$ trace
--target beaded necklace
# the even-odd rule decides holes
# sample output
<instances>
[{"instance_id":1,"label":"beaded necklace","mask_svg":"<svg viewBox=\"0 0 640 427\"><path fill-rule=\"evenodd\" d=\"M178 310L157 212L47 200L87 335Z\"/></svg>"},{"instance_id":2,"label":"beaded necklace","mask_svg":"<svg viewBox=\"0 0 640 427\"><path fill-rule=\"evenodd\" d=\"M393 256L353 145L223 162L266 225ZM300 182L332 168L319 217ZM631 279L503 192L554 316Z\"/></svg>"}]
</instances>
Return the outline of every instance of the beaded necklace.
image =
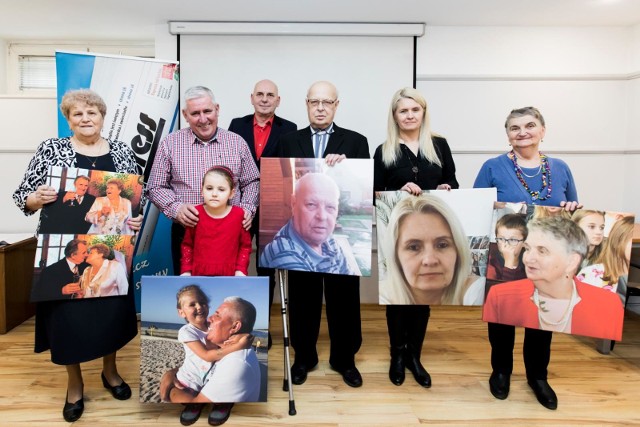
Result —
<instances>
[{"instance_id":1,"label":"beaded necklace","mask_svg":"<svg viewBox=\"0 0 640 427\"><path fill-rule=\"evenodd\" d=\"M539 191L532 191L529 187L524 178L524 173L517 162L517 158L513 150L508 155L513 164L516 175L520 182L528 193L530 194L532 200L545 200L550 198L552 193L551 176L551 172L547 156L540 152L539 153L541 165L540 163L540 167L542 170L542 186ZM548 190L546 196L542 197L540 195L547 186Z\"/></svg>"}]
</instances>

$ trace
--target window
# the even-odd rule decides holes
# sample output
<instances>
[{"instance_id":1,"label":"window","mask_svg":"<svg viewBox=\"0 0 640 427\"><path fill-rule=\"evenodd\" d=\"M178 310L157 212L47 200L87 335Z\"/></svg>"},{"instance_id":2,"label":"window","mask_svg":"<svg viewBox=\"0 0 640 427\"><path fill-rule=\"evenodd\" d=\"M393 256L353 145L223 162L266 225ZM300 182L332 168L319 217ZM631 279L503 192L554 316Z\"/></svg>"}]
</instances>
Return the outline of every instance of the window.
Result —
<instances>
[{"instance_id":1,"label":"window","mask_svg":"<svg viewBox=\"0 0 640 427\"><path fill-rule=\"evenodd\" d=\"M18 57L19 69L19 90L23 91L43 89L56 89L56 77L55 58L48 56L39 56L21 55Z\"/></svg>"},{"instance_id":2,"label":"window","mask_svg":"<svg viewBox=\"0 0 640 427\"><path fill-rule=\"evenodd\" d=\"M11 42L8 46L7 77L7 87L8 93L17 94L49 95L54 96L56 87L55 51L85 52L144 57L154 57L154 46L152 42L142 42L138 41L126 42L110 42L106 41L92 42L67 42Z\"/></svg>"}]
</instances>

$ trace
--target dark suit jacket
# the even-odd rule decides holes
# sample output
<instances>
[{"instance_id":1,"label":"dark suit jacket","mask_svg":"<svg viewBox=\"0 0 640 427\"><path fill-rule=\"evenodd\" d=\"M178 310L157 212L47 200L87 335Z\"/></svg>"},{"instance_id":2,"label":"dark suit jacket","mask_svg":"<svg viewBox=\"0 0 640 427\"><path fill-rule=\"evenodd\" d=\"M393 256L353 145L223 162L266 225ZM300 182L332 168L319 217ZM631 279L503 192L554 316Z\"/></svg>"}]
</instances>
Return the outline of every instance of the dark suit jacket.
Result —
<instances>
[{"instance_id":1,"label":"dark suit jacket","mask_svg":"<svg viewBox=\"0 0 640 427\"><path fill-rule=\"evenodd\" d=\"M339 127L334 123L333 130L335 131L330 135L328 143L323 156L324 157L328 154L343 154L348 158L362 158L366 159L370 158L369 146L366 137L356 132ZM312 143L310 126L301 130L284 135L279 140L275 157L292 158L311 158L315 157Z\"/></svg>"},{"instance_id":2,"label":"dark suit jacket","mask_svg":"<svg viewBox=\"0 0 640 427\"><path fill-rule=\"evenodd\" d=\"M81 275L88 264L84 263L78 265L79 275L76 279L73 273L69 268L66 258L62 259L50 265L42 270L38 282L32 287L31 298L32 302L56 300L67 299L71 299L71 295L62 295L62 288L66 285L78 280Z\"/></svg>"},{"instance_id":3,"label":"dark suit jacket","mask_svg":"<svg viewBox=\"0 0 640 427\"><path fill-rule=\"evenodd\" d=\"M282 118L276 115L273 120L272 127L261 157L275 157L278 139L283 135L297 130L297 124ZM260 169L260 162L257 158L255 149L254 130L253 119L254 121L254 113L246 116L238 118L234 118L231 122L228 130L241 136L247 143L255 163ZM257 235L259 226L259 206L253 219L252 226L250 231L252 236Z\"/></svg>"},{"instance_id":4,"label":"dark suit jacket","mask_svg":"<svg viewBox=\"0 0 640 427\"><path fill-rule=\"evenodd\" d=\"M277 116L274 117L270 134L262 154L263 157L275 157L276 149L279 138L283 135L297 130L297 124ZM254 115L252 114L239 118L234 118L231 122L228 130L238 134L247 142L253 158L259 168L260 163L256 156L253 125Z\"/></svg>"},{"instance_id":5,"label":"dark suit jacket","mask_svg":"<svg viewBox=\"0 0 640 427\"><path fill-rule=\"evenodd\" d=\"M58 194L58 199L52 204L45 206L41 214L41 219L39 231L40 234L85 234L89 229L91 224L85 221L85 215L90 209L95 200L95 196L85 193L81 205L74 201L73 207L69 201L63 203L62 200L67 191L60 191Z\"/></svg>"}]
</instances>

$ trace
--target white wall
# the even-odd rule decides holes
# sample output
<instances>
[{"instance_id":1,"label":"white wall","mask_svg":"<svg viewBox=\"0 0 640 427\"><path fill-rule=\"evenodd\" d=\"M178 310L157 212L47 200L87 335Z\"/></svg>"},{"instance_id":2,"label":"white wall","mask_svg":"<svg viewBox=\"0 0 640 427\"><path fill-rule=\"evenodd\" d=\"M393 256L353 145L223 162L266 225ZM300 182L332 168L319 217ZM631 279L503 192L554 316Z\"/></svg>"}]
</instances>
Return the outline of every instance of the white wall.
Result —
<instances>
[{"instance_id":1,"label":"white wall","mask_svg":"<svg viewBox=\"0 0 640 427\"><path fill-rule=\"evenodd\" d=\"M627 139L628 144L627 149L630 153L625 159L625 166L624 189L630 205L630 210L636 213L636 222L640 222L640 135L638 132L638 124L640 124L640 25L636 25L632 30L632 34L630 50L630 62L631 66L630 73L634 76L629 82L629 89L627 93L628 100Z\"/></svg>"},{"instance_id":2,"label":"white wall","mask_svg":"<svg viewBox=\"0 0 640 427\"><path fill-rule=\"evenodd\" d=\"M8 45L5 39L0 39L0 94L4 94L7 93L7 79L6 75L7 71L6 69L7 65L8 49Z\"/></svg>"},{"instance_id":3,"label":"white wall","mask_svg":"<svg viewBox=\"0 0 640 427\"><path fill-rule=\"evenodd\" d=\"M639 82L627 78L640 61L631 59L637 49L640 30L631 28L467 27L428 27L426 34L418 43L418 86L428 100L434 130L447 137L454 153L460 182L463 187L471 186L483 161L507 150L507 142L503 127L505 117L511 109L531 105L539 107L547 122L547 133L541 149L568 162L575 177L581 202L587 207L634 212L640 216L638 202L634 200L627 165L638 159L636 155L630 156L629 149L639 149L633 128L638 122L638 95L633 93Z\"/></svg>"},{"instance_id":4,"label":"white wall","mask_svg":"<svg viewBox=\"0 0 640 427\"><path fill-rule=\"evenodd\" d=\"M487 75L532 75L539 76L563 74L583 75L588 74L616 74L629 71L628 66L629 46L631 42L631 29L622 27L427 27L425 36L418 40L418 75L466 75L470 76Z\"/></svg>"},{"instance_id":5,"label":"white wall","mask_svg":"<svg viewBox=\"0 0 640 427\"><path fill-rule=\"evenodd\" d=\"M0 148L1 165L0 170L0 192L3 202L0 206L0 233L31 233L35 232L38 214L26 217L16 208L11 196L21 181L32 155L40 142L57 134L56 98L52 97L33 97L0 95L0 115L3 125L3 136Z\"/></svg>"}]
</instances>

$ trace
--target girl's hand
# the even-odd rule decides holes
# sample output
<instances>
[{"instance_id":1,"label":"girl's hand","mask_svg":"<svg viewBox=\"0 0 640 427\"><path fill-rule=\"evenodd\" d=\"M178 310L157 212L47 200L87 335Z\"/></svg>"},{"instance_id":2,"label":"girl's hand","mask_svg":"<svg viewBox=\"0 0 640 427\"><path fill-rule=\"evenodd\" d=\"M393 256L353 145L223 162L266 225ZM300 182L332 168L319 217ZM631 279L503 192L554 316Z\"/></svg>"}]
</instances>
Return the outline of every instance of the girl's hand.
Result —
<instances>
[{"instance_id":1,"label":"girl's hand","mask_svg":"<svg viewBox=\"0 0 640 427\"><path fill-rule=\"evenodd\" d=\"M181 276L191 276L191 272L185 272L181 274L179 275Z\"/></svg>"},{"instance_id":2,"label":"girl's hand","mask_svg":"<svg viewBox=\"0 0 640 427\"><path fill-rule=\"evenodd\" d=\"M239 271L235 271L235 276L246 276L243 272Z\"/></svg>"},{"instance_id":3,"label":"girl's hand","mask_svg":"<svg viewBox=\"0 0 640 427\"><path fill-rule=\"evenodd\" d=\"M255 337L253 335L246 333L241 334L236 334L229 337L223 344L224 348L230 345L237 345L241 348L246 349L250 348L252 344Z\"/></svg>"}]
</instances>

